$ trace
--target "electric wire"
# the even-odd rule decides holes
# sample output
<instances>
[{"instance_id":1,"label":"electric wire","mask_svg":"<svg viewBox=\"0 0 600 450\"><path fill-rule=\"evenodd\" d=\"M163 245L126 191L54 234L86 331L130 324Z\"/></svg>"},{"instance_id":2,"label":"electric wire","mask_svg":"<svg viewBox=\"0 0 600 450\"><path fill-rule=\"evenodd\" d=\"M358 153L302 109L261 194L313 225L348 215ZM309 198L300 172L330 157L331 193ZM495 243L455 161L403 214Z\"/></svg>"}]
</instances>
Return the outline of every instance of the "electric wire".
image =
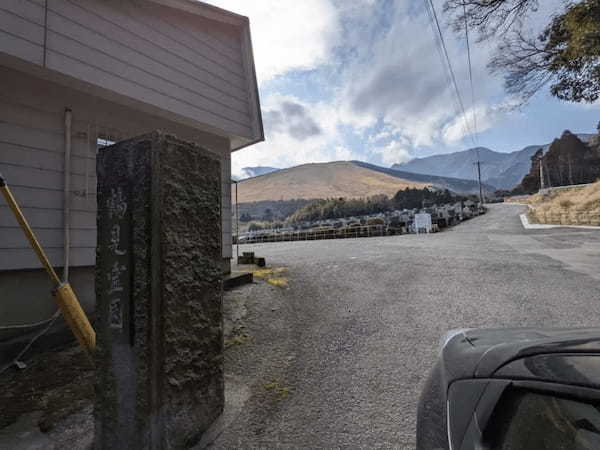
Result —
<instances>
[{"instance_id":1,"label":"electric wire","mask_svg":"<svg viewBox=\"0 0 600 450\"><path fill-rule=\"evenodd\" d=\"M450 60L445 42L441 28L434 5L433 4L432 0L424 0L429 3L435 24L440 40L445 60L449 70L455 94L457 99L466 125L466 129L470 131L470 136L474 143L473 132L469 124L459 88L457 83L455 74Z\"/></svg>"},{"instance_id":2,"label":"electric wire","mask_svg":"<svg viewBox=\"0 0 600 450\"><path fill-rule=\"evenodd\" d=\"M0 369L0 375L14 365L20 368L25 367L20 360L22 357L39 338L48 332L60 315L61 311L57 310L54 314L45 328L44 328L32 338L13 360Z\"/></svg>"},{"instance_id":3,"label":"electric wire","mask_svg":"<svg viewBox=\"0 0 600 450\"><path fill-rule=\"evenodd\" d=\"M471 57L469 35L469 31L466 6L465 0L462 1L463 7L463 11L465 26L465 36L467 52L468 64L469 76L471 95L472 110L473 120L473 128L476 139L478 132L477 121L475 105L475 99L473 78Z\"/></svg>"},{"instance_id":4,"label":"electric wire","mask_svg":"<svg viewBox=\"0 0 600 450\"><path fill-rule=\"evenodd\" d=\"M425 8L433 36L433 39L447 83L451 86L452 82L451 75L447 66L437 30L435 26L434 18L428 0L424 0ZM460 105L455 94L451 96L457 116L461 116ZM466 127L466 121L460 121L463 134L465 135L469 134L469 130Z\"/></svg>"},{"instance_id":5,"label":"electric wire","mask_svg":"<svg viewBox=\"0 0 600 450\"><path fill-rule=\"evenodd\" d=\"M56 311L50 318L42 320L37 322L21 324L9 325L0 325L0 330L10 330L14 329L33 328L43 325L53 320L56 314Z\"/></svg>"}]
</instances>

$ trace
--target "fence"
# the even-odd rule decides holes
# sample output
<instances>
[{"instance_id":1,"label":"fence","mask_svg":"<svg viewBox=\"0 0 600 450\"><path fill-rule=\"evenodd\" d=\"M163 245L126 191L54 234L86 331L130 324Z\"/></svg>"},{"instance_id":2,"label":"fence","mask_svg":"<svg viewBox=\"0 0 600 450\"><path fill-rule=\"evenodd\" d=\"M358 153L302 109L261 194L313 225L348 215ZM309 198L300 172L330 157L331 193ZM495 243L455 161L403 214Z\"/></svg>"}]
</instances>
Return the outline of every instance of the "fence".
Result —
<instances>
[{"instance_id":1,"label":"fence","mask_svg":"<svg viewBox=\"0 0 600 450\"><path fill-rule=\"evenodd\" d=\"M585 225L600 226L600 211L580 211L572 210L550 211L541 211L531 208L529 212L529 215L533 222L543 224L566 225Z\"/></svg>"},{"instance_id":2,"label":"fence","mask_svg":"<svg viewBox=\"0 0 600 450\"><path fill-rule=\"evenodd\" d=\"M399 235L407 233L406 227L395 228L383 225L371 225L373 226L349 227L336 229L289 231L291 232L267 233L246 236L239 240L240 245L246 244L291 241L338 239L372 237ZM438 232L440 228L435 222L432 226L432 232ZM233 236L233 243L238 244L237 236Z\"/></svg>"},{"instance_id":3,"label":"fence","mask_svg":"<svg viewBox=\"0 0 600 450\"><path fill-rule=\"evenodd\" d=\"M330 228L324 229L291 231L285 232L257 234L246 236L239 240L239 244L246 244L268 242L295 241L352 238L384 236L402 234L406 232L404 228L398 228L388 227L384 225L368 225L358 227ZM237 244L237 236L234 236L234 243Z\"/></svg>"}]
</instances>

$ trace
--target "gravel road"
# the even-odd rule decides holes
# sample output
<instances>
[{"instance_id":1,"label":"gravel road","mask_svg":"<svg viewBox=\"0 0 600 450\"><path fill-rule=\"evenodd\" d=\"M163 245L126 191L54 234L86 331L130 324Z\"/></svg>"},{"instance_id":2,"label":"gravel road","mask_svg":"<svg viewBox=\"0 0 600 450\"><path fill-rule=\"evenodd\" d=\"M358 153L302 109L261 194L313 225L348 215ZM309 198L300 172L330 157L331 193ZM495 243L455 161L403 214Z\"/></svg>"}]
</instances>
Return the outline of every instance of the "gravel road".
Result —
<instances>
[{"instance_id":1,"label":"gravel road","mask_svg":"<svg viewBox=\"0 0 600 450\"><path fill-rule=\"evenodd\" d=\"M243 330L250 338L227 350L228 404L226 418L211 437L213 448L414 448L416 408L421 385L435 358L439 338L449 329L460 327L510 327L521 326L564 327L597 325L600 314L600 231L567 229L524 230L517 215L525 208L514 205L492 205L488 213L440 234L266 244L240 247L266 257L272 267L287 267L288 287L272 286L262 282L236 290L226 296L227 303L244 305Z\"/></svg>"}]
</instances>

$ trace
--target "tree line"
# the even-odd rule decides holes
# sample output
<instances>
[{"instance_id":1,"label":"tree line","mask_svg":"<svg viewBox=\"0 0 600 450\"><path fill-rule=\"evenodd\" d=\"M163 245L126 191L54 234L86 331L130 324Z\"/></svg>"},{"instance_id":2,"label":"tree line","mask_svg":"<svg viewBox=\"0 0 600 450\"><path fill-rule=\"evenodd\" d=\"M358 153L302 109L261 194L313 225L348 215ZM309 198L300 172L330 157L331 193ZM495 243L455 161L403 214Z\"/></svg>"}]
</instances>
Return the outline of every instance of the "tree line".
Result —
<instances>
[{"instance_id":1,"label":"tree line","mask_svg":"<svg viewBox=\"0 0 600 450\"><path fill-rule=\"evenodd\" d=\"M426 188L422 189L408 187L399 191L391 198L385 195L377 195L364 198L347 199L343 198L333 198L316 200L297 211L288 218L289 223L311 222L323 220L375 214L396 210L421 208L429 206L445 204L467 199L466 197L458 196L447 190L434 190Z\"/></svg>"},{"instance_id":2,"label":"tree line","mask_svg":"<svg viewBox=\"0 0 600 450\"><path fill-rule=\"evenodd\" d=\"M584 142L571 132L566 130L559 139L554 140L545 155L541 147L532 157L530 172L524 177L520 185L513 190L513 194L533 193L540 189L542 177L545 187L581 184L594 182L600 178L600 147L597 136L593 138L589 144Z\"/></svg>"}]
</instances>

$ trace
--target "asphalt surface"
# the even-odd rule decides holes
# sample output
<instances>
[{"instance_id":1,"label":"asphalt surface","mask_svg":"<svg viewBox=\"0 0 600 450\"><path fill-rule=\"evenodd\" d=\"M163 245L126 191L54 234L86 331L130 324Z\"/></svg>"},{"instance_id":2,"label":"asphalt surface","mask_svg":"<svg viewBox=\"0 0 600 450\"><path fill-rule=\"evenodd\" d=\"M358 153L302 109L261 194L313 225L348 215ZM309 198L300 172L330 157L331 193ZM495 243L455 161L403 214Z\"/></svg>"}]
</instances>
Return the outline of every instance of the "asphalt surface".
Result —
<instances>
[{"instance_id":1,"label":"asphalt surface","mask_svg":"<svg viewBox=\"0 0 600 450\"><path fill-rule=\"evenodd\" d=\"M289 288L280 288L261 283L236 291L225 300L242 302L250 341L227 351L228 385L228 420L215 435L213 448L414 448L417 401L423 381L434 362L440 337L449 329L467 327L565 327L600 325L600 231L567 229L524 230L518 216L525 208L513 205L492 205L488 213L439 234L282 243L240 246L267 258L268 265L288 267Z\"/></svg>"}]
</instances>

